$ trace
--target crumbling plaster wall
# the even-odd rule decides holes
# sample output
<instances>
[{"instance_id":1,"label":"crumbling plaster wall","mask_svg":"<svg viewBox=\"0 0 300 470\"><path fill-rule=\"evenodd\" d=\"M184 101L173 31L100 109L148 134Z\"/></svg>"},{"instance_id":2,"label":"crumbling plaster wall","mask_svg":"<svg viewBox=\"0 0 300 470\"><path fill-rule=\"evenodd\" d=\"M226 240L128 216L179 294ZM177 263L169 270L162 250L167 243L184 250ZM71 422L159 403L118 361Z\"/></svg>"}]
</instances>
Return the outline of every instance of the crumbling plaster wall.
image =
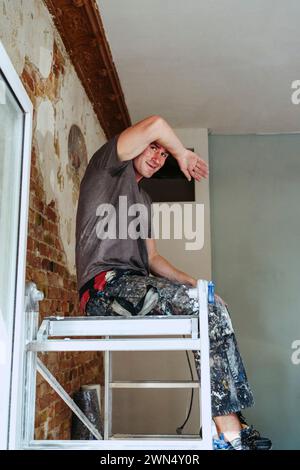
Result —
<instances>
[{"instance_id":1,"label":"crumbling plaster wall","mask_svg":"<svg viewBox=\"0 0 300 470\"><path fill-rule=\"evenodd\" d=\"M40 304L40 321L46 316L54 313L67 316L79 315L78 296L75 273L75 220L80 181L83 175L88 160L92 155L106 140L96 116L72 65L50 15L42 0L0 0L0 38L33 104L33 130L31 160L29 212L26 269L26 280L34 281L45 294L45 298ZM84 384L101 383L103 367L102 354L97 352L54 352L43 356L42 360L69 394L76 391ZM38 373L37 377L35 433L35 439L71 439L71 411Z\"/></svg>"},{"instance_id":2,"label":"crumbling plaster wall","mask_svg":"<svg viewBox=\"0 0 300 470\"><path fill-rule=\"evenodd\" d=\"M18 74L27 84L26 88L34 105L33 132L33 141L43 179L43 186L45 191L47 204L55 201L60 218L59 227L60 237L63 244L67 265L71 274L75 274L75 232L74 228L79 186L72 176L73 170L70 166L68 155L68 134L72 125L76 124L82 131L85 141L88 158L104 143L106 139L91 105L70 61L60 37L53 23L50 15L42 0L0 0L0 38ZM84 165L79 169L83 173Z\"/></svg>"}]
</instances>

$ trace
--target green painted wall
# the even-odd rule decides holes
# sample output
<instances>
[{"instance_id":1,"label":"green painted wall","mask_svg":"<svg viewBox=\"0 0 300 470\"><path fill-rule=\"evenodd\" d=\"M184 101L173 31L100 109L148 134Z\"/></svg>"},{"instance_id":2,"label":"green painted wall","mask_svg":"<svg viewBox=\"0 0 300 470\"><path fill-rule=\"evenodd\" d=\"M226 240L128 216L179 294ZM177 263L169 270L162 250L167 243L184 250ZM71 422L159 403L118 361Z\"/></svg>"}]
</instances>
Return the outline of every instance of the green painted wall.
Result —
<instances>
[{"instance_id":1,"label":"green painted wall","mask_svg":"<svg viewBox=\"0 0 300 470\"><path fill-rule=\"evenodd\" d=\"M249 135L245 136L210 136L209 143L212 244L212 268L217 292L228 302L241 351L255 396L256 406L244 414L263 433L271 437L276 449L300 449L300 365L293 365L291 359L291 343L296 339L300 339L300 135L259 136Z\"/></svg>"}]
</instances>

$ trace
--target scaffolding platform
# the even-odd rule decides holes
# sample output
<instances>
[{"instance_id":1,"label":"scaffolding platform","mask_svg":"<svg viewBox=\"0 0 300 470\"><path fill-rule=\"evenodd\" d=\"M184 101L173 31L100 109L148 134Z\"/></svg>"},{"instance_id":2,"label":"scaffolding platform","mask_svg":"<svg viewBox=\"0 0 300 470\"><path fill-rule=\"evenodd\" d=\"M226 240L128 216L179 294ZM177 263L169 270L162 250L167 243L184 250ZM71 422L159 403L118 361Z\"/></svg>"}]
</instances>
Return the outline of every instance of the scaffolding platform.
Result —
<instances>
[{"instance_id":1,"label":"scaffolding platform","mask_svg":"<svg viewBox=\"0 0 300 470\"><path fill-rule=\"evenodd\" d=\"M26 286L26 335L25 386L23 428L23 449L128 449L132 450L169 449L208 450L212 449L211 416L211 403L209 351L207 281L199 280L196 287L189 290L190 298L198 298L199 314L182 316L154 316L148 315L144 317L69 317L51 316L44 318L40 326L38 326L39 311L38 304L43 295L32 282ZM199 419L202 429L202 435L148 435L112 434L112 391L117 388L194 388L199 390ZM104 351L104 436L100 433L88 419L52 374L37 356L39 352L47 353L54 351ZM112 381L112 351L170 351L172 350L201 350L201 388L198 381ZM34 440L35 403L36 397L36 376L38 372L58 394L95 437L95 441L55 440Z\"/></svg>"}]
</instances>

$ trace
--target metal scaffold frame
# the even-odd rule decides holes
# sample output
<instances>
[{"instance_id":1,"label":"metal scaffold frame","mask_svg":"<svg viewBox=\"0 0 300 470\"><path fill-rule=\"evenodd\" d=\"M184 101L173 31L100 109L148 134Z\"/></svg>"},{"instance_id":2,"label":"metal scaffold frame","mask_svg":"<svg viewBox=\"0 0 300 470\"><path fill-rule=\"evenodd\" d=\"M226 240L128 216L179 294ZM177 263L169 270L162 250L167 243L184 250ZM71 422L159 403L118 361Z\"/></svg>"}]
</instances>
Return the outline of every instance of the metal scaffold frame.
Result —
<instances>
[{"instance_id":1,"label":"metal scaffold frame","mask_svg":"<svg viewBox=\"0 0 300 470\"><path fill-rule=\"evenodd\" d=\"M67 317L51 316L44 319L39 327L38 302L44 297L32 282L28 284L26 290L26 341L25 354L23 432L23 448L28 449L131 449L173 449L208 450L212 449L211 416L211 396L210 383L207 280L199 280L196 287L189 290L190 298L198 298L199 306L199 315L189 316L106 317ZM136 435L112 434L112 391L117 388L197 388L199 392L199 418L202 428L202 436L198 435ZM43 363L36 355L40 352L50 352L53 351L104 351L104 435L102 436ZM197 381L135 381L128 382L112 381L112 351L170 351L173 350L201 350L201 387ZM36 388L36 372L44 378L95 437L94 441L58 440L34 440Z\"/></svg>"}]
</instances>

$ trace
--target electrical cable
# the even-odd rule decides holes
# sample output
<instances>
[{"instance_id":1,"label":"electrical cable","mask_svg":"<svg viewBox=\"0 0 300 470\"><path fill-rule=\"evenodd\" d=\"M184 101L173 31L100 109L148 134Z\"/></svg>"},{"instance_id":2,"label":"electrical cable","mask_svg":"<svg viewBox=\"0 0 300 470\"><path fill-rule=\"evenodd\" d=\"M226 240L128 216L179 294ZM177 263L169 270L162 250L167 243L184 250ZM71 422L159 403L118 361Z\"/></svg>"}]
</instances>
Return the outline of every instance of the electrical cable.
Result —
<instances>
[{"instance_id":1,"label":"electrical cable","mask_svg":"<svg viewBox=\"0 0 300 470\"><path fill-rule=\"evenodd\" d=\"M190 404L186 419L185 420L182 425L176 428L176 432L178 435L182 434L184 427L188 421L190 417L192 406L193 405L194 389L192 388L191 396L190 400ZM194 381L194 377L193 372L191 365L189 356L188 351L185 351L187 358L191 376L192 381ZM200 430L199 435L201 431L201 427ZM184 338L184 335L181 336Z\"/></svg>"}]
</instances>

